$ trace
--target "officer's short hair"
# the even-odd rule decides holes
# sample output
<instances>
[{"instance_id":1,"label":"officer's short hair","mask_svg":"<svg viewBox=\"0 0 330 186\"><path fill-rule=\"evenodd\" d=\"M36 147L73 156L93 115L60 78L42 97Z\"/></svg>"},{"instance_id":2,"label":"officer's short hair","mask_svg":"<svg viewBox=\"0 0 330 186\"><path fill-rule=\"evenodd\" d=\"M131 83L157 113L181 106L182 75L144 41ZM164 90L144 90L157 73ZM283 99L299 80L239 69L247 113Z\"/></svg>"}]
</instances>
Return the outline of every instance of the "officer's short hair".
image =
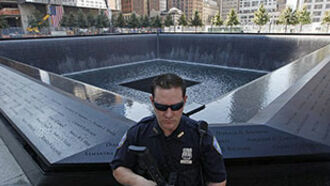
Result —
<instances>
[{"instance_id":1,"label":"officer's short hair","mask_svg":"<svg viewBox=\"0 0 330 186\"><path fill-rule=\"evenodd\" d=\"M157 86L163 89L167 89L176 88L180 87L182 89L182 93L184 97L186 93L186 84L184 80L182 78L175 74L171 73L166 73L168 74L163 74L158 76L153 79L151 89L152 96L154 97L154 92Z\"/></svg>"}]
</instances>

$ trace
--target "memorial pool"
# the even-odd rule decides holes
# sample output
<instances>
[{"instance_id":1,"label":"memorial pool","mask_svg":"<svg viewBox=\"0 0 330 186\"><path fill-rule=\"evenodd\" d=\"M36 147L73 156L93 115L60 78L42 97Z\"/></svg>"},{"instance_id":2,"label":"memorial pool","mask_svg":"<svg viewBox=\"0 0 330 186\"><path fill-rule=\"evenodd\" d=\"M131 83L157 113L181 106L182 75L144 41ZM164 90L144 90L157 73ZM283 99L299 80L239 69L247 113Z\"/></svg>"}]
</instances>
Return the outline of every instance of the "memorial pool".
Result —
<instances>
[{"instance_id":1,"label":"memorial pool","mask_svg":"<svg viewBox=\"0 0 330 186\"><path fill-rule=\"evenodd\" d=\"M179 75L188 82L193 82L193 84L187 88L188 104L193 103L201 104L206 104L218 99L225 94L239 87L264 75L268 72L264 71L233 68L222 66L200 64L185 62L178 62L162 60L155 60L153 61L132 63L125 65L120 65L102 68L103 69L88 70L84 72L75 72L64 76L78 80L124 96L136 101L149 104L150 89L149 85L152 78L160 74L169 73L174 73ZM152 77L145 82L143 80Z\"/></svg>"},{"instance_id":2,"label":"memorial pool","mask_svg":"<svg viewBox=\"0 0 330 186\"><path fill-rule=\"evenodd\" d=\"M146 35L121 35L11 40L0 42L0 109L1 113L0 128L1 137L34 185L71 185L79 183L87 185L109 185L112 181L108 164L121 137L127 129L146 115L152 114L149 102L146 100L149 94L139 90L139 84L160 73L175 72L192 83L188 90L188 95L191 99L187 107L204 104L206 108L190 117L199 120L206 120L221 145L232 185L283 185L287 184L302 185L310 184L323 186L329 183L330 161L330 117L328 113L330 109L330 79L330 37L321 35L259 35L237 34L148 34ZM224 82L229 83L230 88L221 89Z\"/></svg>"}]
</instances>

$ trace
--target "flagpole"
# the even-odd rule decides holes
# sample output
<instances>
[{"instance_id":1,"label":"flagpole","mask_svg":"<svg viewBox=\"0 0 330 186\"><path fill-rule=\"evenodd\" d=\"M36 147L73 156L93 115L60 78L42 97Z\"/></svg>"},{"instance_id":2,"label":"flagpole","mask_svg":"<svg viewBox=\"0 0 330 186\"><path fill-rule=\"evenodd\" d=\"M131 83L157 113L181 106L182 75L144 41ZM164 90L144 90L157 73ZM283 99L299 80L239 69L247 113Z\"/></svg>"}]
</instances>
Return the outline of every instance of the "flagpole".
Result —
<instances>
[{"instance_id":1,"label":"flagpole","mask_svg":"<svg viewBox=\"0 0 330 186\"><path fill-rule=\"evenodd\" d=\"M109 23L109 29L112 29L112 24L111 23L112 17L112 13L110 8L109 8L107 0L103 0L105 1L106 8L107 8Z\"/></svg>"},{"instance_id":2,"label":"flagpole","mask_svg":"<svg viewBox=\"0 0 330 186\"><path fill-rule=\"evenodd\" d=\"M50 11L51 2L50 4L51 0L48 0L48 4L46 5L47 9L47 13L49 16L48 21L49 25L48 29L49 27L49 29L50 34L52 29L51 14L51 9Z\"/></svg>"}]
</instances>

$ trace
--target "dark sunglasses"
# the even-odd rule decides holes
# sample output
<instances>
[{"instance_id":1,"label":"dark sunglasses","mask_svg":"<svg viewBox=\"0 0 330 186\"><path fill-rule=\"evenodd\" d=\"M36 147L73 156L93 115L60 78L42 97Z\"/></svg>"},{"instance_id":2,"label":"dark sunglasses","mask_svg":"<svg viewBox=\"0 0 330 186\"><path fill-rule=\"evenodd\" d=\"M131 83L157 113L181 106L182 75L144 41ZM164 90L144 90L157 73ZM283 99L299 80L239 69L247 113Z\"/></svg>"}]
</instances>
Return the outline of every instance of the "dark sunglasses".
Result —
<instances>
[{"instance_id":1,"label":"dark sunglasses","mask_svg":"<svg viewBox=\"0 0 330 186\"><path fill-rule=\"evenodd\" d=\"M169 108L173 111L177 111L181 109L184 105L184 101L182 101L176 104L170 105L166 105L160 104L154 101L154 105L157 110L161 111L165 111Z\"/></svg>"}]
</instances>

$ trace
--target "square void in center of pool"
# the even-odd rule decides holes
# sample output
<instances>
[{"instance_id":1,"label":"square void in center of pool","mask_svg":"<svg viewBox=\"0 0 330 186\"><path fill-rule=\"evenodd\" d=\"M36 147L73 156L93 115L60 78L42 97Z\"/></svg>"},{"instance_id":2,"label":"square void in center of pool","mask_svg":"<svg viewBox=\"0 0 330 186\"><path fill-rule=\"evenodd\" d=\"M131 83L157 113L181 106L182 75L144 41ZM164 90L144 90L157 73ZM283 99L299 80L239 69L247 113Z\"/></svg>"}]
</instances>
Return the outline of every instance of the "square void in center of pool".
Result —
<instances>
[{"instance_id":1,"label":"square void in center of pool","mask_svg":"<svg viewBox=\"0 0 330 186\"><path fill-rule=\"evenodd\" d=\"M123 86L137 90L152 94L151 93L151 87L153 79L158 76L154 76L152 77L151 77L134 81L129 82L120 84L122 86ZM186 86L187 88L194 85L199 84L200 82L184 79L186 84Z\"/></svg>"},{"instance_id":2,"label":"square void in center of pool","mask_svg":"<svg viewBox=\"0 0 330 186\"><path fill-rule=\"evenodd\" d=\"M173 73L178 75L184 79L188 84L186 93L188 97L188 102L194 102L200 104L206 104L218 99L222 96L230 91L239 87L265 74L265 73L256 72L249 70L240 70L225 68L219 66L185 62L176 62L164 60L155 60L155 61L131 63L108 67L102 68L104 69L91 70L81 73L75 73L72 75L68 75L68 77L108 90L140 102L149 103L150 90L152 79L156 76L167 73Z\"/></svg>"}]
</instances>

